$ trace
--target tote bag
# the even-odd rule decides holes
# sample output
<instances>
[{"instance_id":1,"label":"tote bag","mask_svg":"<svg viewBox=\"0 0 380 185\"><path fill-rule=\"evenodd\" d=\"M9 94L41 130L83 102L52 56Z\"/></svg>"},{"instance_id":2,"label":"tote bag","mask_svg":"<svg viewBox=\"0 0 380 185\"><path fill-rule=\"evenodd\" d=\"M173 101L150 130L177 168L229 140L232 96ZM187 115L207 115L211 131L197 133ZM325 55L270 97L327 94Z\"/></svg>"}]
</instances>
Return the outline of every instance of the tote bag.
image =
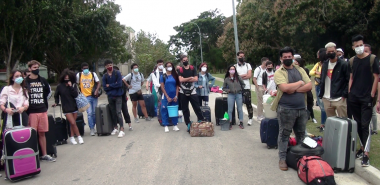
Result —
<instances>
[{"instance_id":1,"label":"tote bag","mask_svg":"<svg viewBox=\"0 0 380 185\"><path fill-rule=\"evenodd\" d=\"M78 90L78 96L75 98L78 109L78 112L83 112L87 110L90 106L90 105L87 99L81 92L78 88L77 84L76 86Z\"/></svg>"}]
</instances>

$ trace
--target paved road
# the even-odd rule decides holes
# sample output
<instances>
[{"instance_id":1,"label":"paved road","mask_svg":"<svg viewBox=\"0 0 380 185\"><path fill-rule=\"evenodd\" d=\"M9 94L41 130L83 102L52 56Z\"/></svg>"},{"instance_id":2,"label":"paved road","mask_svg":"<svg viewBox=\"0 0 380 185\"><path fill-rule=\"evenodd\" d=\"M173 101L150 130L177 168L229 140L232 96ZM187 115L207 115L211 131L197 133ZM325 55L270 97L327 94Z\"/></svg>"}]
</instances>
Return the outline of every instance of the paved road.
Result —
<instances>
[{"instance_id":1,"label":"paved road","mask_svg":"<svg viewBox=\"0 0 380 185\"><path fill-rule=\"evenodd\" d=\"M141 119L139 123L133 123L134 131L126 131L125 138L118 138L114 136L89 136L89 129L86 127L83 145L62 145L57 147L58 151L57 162L53 163L41 162L41 174L33 178L19 182L18 185L51 184L144 184L224 184L265 184L302 185L295 170L285 172L278 170L278 150L268 150L265 144L260 143L259 132L259 126L256 121L252 127L247 127L243 130L234 125L233 130L225 132L221 131L216 126L215 136L210 138L191 138L186 131L186 127L183 123L179 125L180 131L165 133L163 127L159 126L157 119L153 118L151 123ZM354 174L337 174L336 181L340 184L369 184ZM214 107L214 98L220 94L210 94L210 107ZM104 95L99 99L99 104L107 102ZM12 184L8 181L0 180L1 184ZM191 114L191 119L196 120L195 114ZM49 109L49 114L54 110ZM127 102L130 107L131 102ZM4 171L0 173L4 176Z\"/></svg>"}]
</instances>

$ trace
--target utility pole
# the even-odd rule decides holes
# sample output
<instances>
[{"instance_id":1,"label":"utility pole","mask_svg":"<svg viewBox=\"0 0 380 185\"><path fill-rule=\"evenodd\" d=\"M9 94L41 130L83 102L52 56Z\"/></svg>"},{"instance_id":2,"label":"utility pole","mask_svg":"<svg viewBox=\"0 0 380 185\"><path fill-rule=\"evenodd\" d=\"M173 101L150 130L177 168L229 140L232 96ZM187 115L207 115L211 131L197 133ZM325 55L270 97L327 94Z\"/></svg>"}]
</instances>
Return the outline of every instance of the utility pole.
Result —
<instances>
[{"instance_id":1,"label":"utility pole","mask_svg":"<svg viewBox=\"0 0 380 185\"><path fill-rule=\"evenodd\" d=\"M232 0L233 10L233 22L234 28L235 44L236 53L235 55L237 63L238 63L238 59L236 55L239 51L239 43L238 38L236 18L235 7L235 0Z\"/></svg>"},{"instance_id":2,"label":"utility pole","mask_svg":"<svg viewBox=\"0 0 380 185\"><path fill-rule=\"evenodd\" d=\"M189 22L193 24L194 24L198 27L200 39L200 43L201 55L201 61L203 64L203 58L202 45L202 41L201 37L202 37L201 33L200 28L196 23L192 22Z\"/></svg>"}]
</instances>

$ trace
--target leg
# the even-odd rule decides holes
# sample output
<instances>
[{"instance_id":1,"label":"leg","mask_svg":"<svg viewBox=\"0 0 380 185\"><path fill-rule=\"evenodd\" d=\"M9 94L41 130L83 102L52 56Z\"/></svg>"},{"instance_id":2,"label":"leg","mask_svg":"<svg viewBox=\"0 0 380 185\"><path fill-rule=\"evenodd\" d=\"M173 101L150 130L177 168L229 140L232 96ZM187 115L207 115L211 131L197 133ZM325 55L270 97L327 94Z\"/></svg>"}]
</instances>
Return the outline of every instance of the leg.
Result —
<instances>
[{"instance_id":1,"label":"leg","mask_svg":"<svg viewBox=\"0 0 380 185\"><path fill-rule=\"evenodd\" d=\"M88 119L88 124L90 129L93 129L95 125L94 123L95 123L93 119L93 102L94 104L93 99L95 99L91 96L87 96L89 97L86 97L90 105L88 109L86 110Z\"/></svg>"},{"instance_id":2,"label":"leg","mask_svg":"<svg viewBox=\"0 0 380 185\"><path fill-rule=\"evenodd\" d=\"M242 100L246 105L248 113L248 118L251 119L253 118L253 110L251 98L251 90L245 89L244 91L243 89L243 94L246 94L244 95L243 95ZM264 92L263 88L262 91L263 92Z\"/></svg>"},{"instance_id":3,"label":"leg","mask_svg":"<svg viewBox=\"0 0 380 185\"><path fill-rule=\"evenodd\" d=\"M337 102L335 102L337 111L339 117L347 117L347 106L346 99L344 100L342 99Z\"/></svg>"},{"instance_id":4,"label":"leg","mask_svg":"<svg viewBox=\"0 0 380 185\"><path fill-rule=\"evenodd\" d=\"M117 120L116 107L116 103L114 98L112 97L108 97L109 106L110 110L113 123L114 128L116 125L117 127Z\"/></svg>"},{"instance_id":5,"label":"leg","mask_svg":"<svg viewBox=\"0 0 380 185\"><path fill-rule=\"evenodd\" d=\"M143 100L138 100L138 102L145 117L146 118L148 118L148 116L146 108L145 101Z\"/></svg>"},{"instance_id":6,"label":"leg","mask_svg":"<svg viewBox=\"0 0 380 185\"><path fill-rule=\"evenodd\" d=\"M96 112L95 111L98 104L98 98L94 98L93 101L92 106L91 104L92 110L92 118L94 127L95 129L96 121Z\"/></svg>"},{"instance_id":7,"label":"leg","mask_svg":"<svg viewBox=\"0 0 380 185\"><path fill-rule=\"evenodd\" d=\"M308 103L307 110L309 111L311 119L312 119L316 118L314 116L313 108L313 105L308 106L310 105Z\"/></svg>"},{"instance_id":8,"label":"leg","mask_svg":"<svg viewBox=\"0 0 380 185\"><path fill-rule=\"evenodd\" d=\"M69 122L71 131L71 135L69 136L74 137L74 134L78 136L80 136L79 130L76 124L76 121L73 113L67 113L66 116L67 121Z\"/></svg>"},{"instance_id":9,"label":"leg","mask_svg":"<svg viewBox=\"0 0 380 185\"><path fill-rule=\"evenodd\" d=\"M301 143L305 137L305 133L307 120L308 118L308 114L307 110L303 110L305 109L301 110L297 110L297 112L298 114L294 125L293 128L296 138L297 143Z\"/></svg>"},{"instance_id":10,"label":"leg","mask_svg":"<svg viewBox=\"0 0 380 185\"><path fill-rule=\"evenodd\" d=\"M191 104L195 113L197 116L198 120L203 120L206 118L204 118L201 110L200 107L198 100L199 100L197 95L192 95L188 97Z\"/></svg>"},{"instance_id":11,"label":"leg","mask_svg":"<svg viewBox=\"0 0 380 185\"><path fill-rule=\"evenodd\" d=\"M243 106L242 99L243 99L242 94L236 94L236 102L239 118L239 120L242 124L244 115L242 107Z\"/></svg>"},{"instance_id":12,"label":"leg","mask_svg":"<svg viewBox=\"0 0 380 185\"><path fill-rule=\"evenodd\" d=\"M361 121L362 117L361 112L361 106L359 101L358 103L358 99L354 96L351 96L349 93L348 106L351 111L352 115L354 119L357 123L357 133L358 133L361 146L362 151L364 149L363 147L362 132Z\"/></svg>"},{"instance_id":13,"label":"leg","mask_svg":"<svg viewBox=\"0 0 380 185\"><path fill-rule=\"evenodd\" d=\"M175 127L178 123L178 117L172 117L171 119L174 126L175 124ZM178 99L177 102L172 102L172 105L178 105Z\"/></svg>"},{"instance_id":14,"label":"leg","mask_svg":"<svg viewBox=\"0 0 380 185\"><path fill-rule=\"evenodd\" d=\"M181 93L179 93L181 104L182 109L183 113L183 117L185 121L186 124L189 124L190 122L190 115L189 106L188 108L189 101L187 96Z\"/></svg>"},{"instance_id":15,"label":"leg","mask_svg":"<svg viewBox=\"0 0 380 185\"><path fill-rule=\"evenodd\" d=\"M205 104L205 106L208 106L209 98L209 96L203 96L203 100Z\"/></svg>"},{"instance_id":16,"label":"leg","mask_svg":"<svg viewBox=\"0 0 380 185\"><path fill-rule=\"evenodd\" d=\"M232 115L233 109L236 99L235 95L233 94L228 94L227 100L228 106L228 114L230 122L231 124L232 120Z\"/></svg>"},{"instance_id":17,"label":"leg","mask_svg":"<svg viewBox=\"0 0 380 185\"><path fill-rule=\"evenodd\" d=\"M278 106L277 111L277 116L279 124L278 146L279 152L279 159L282 160L286 160L287 147L288 145L290 135L292 132L293 127L297 117L297 110L286 109L280 106Z\"/></svg>"},{"instance_id":18,"label":"leg","mask_svg":"<svg viewBox=\"0 0 380 185\"><path fill-rule=\"evenodd\" d=\"M47 155L46 146L46 141L45 132L38 132L39 136L38 141L39 139L39 143L41 147L42 154L43 156Z\"/></svg>"},{"instance_id":19,"label":"leg","mask_svg":"<svg viewBox=\"0 0 380 185\"><path fill-rule=\"evenodd\" d=\"M122 104L122 97L120 96L118 97L117 97L115 101L116 101L116 112L118 121L120 126L120 130L123 131L124 131L123 123L122 112L121 114ZM117 128L117 124L115 128L116 130Z\"/></svg>"},{"instance_id":20,"label":"leg","mask_svg":"<svg viewBox=\"0 0 380 185\"><path fill-rule=\"evenodd\" d=\"M263 95L264 91L262 86L259 86L258 90L256 91L257 97L257 108L258 116L261 116L259 117L263 116ZM246 104L248 103L247 101Z\"/></svg>"},{"instance_id":21,"label":"leg","mask_svg":"<svg viewBox=\"0 0 380 185\"><path fill-rule=\"evenodd\" d=\"M203 96L198 96L199 100L199 103L202 107L203 103L202 105L202 100Z\"/></svg>"},{"instance_id":22,"label":"leg","mask_svg":"<svg viewBox=\"0 0 380 185\"><path fill-rule=\"evenodd\" d=\"M369 97L363 98L361 98L361 125L358 124L358 127L361 127L362 130L361 139L363 143L365 155L366 153L367 157L369 152L370 152L371 132L371 127L372 109L373 111L372 103L372 99L369 95Z\"/></svg>"},{"instance_id":23,"label":"leg","mask_svg":"<svg viewBox=\"0 0 380 185\"><path fill-rule=\"evenodd\" d=\"M161 110L160 110L162 122L163 126L167 126L168 124L168 112L167 107L168 101L165 99L164 98L161 102Z\"/></svg>"},{"instance_id":24,"label":"leg","mask_svg":"<svg viewBox=\"0 0 380 185\"><path fill-rule=\"evenodd\" d=\"M322 100L324 107L327 117L331 117L336 116L335 107L334 105L333 107L333 102L330 101L325 98L322 99Z\"/></svg>"},{"instance_id":25,"label":"leg","mask_svg":"<svg viewBox=\"0 0 380 185\"><path fill-rule=\"evenodd\" d=\"M132 101L132 106L133 104L132 111L135 119L137 119L138 118L137 113L137 103L139 102L135 101Z\"/></svg>"},{"instance_id":26,"label":"leg","mask_svg":"<svg viewBox=\"0 0 380 185\"><path fill-rule=\"evenodd\" d=\"M372 116L372 127L373 131L377 133L377 119L376 106L373 107Z\"/></svg>"},{"instance_id":27,"label":"leg","mask_svg":"<svg viewBox=\"0 0 380 185\"><path fill-rule=\"evenodd\" d=\"M319 85L315 86L315 87L317 98L318 106L320 107L321 111L321 123L323 127L325 123L327 118L326 113L324 107L324 105L322 101L318 96L320 92L320 86Z\"/></svg>"},{"instance_id":28,"label":"leg","mask_svg":"<svg viewBox=\"0 0 380 185\"><path fill-rule=\"evenodd\" d=\"M126 123L130 124L131 122L130 116L128 110L127 102L126 101L124 96L122 99L122 110L123 116L125 120L125 124Z\"/></svg>"}]
</instances>

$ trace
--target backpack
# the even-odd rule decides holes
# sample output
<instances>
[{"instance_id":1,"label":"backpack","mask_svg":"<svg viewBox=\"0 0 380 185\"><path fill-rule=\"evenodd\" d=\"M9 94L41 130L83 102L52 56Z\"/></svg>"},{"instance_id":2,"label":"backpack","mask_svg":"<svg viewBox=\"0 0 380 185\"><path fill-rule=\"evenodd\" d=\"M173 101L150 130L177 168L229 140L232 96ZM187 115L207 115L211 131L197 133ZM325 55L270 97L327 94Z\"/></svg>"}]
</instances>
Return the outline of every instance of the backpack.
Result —
<instances>
[{"instance_id":1,"label":"backpack","mask_svg":"<svg viewBox=\"0 0 380 185\"><path fill-rule=\"evenodd\" d=\"M319 184L330 185L336 185L336 183L334 177L334 172L330 165L320 157L318 156L304 156L298 161L297 165L298 169L298 175L300 179L308 185L315 185Z\"/></svg>"},{"instance_id":2,"label":"backpack","mask_svg":"<svg viewBox=\"0 0 380 185\"><path fill-rule=\"evenodd\" d=\"M179 69L180 73L183 73L183 67L180 67ZM195 67L191 65L189 66L191 70L195 69L193 68Z\"/></svg>"},{"instance_id":3,"label":"backpack","mask_svg":"<svg viewBox=\"0 0 380 185\"><path fill-rule=\"evenodd\" d=\"M131 74L131 76L129 80L130 81L125 81L130 85L131 85L131 81L133 77L133 72L129 73ZM128 87L123 83L123 88L127 91L129 91ZM139 76L140 74L142 80L143 76L142 75L139 71Z\"/></svg>"}]
</instances>

